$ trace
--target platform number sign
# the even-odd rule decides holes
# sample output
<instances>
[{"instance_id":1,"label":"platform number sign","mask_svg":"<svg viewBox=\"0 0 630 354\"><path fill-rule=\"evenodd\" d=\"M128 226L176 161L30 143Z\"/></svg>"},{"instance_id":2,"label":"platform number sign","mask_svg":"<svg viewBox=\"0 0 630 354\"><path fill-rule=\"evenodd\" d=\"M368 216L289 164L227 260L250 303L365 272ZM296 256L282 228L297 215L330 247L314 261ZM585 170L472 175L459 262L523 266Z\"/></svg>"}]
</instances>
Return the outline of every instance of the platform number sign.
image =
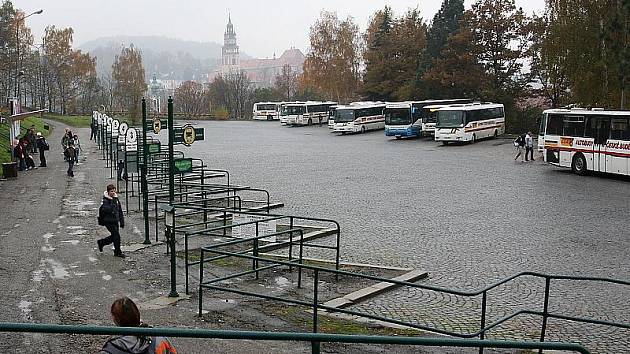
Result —
<instances>
[{"instance_id":1,"label":"platform number sign","mask_svg":"<svg viewBox=\"0 0 630 354\"><path fill-rule=\"evenodd\" d=\"M159 118L155 118L153 121L153 130L155 134L158 134L161 130L161 122Z\"/></svg>"},{"instance_id":2,"label":"platform number sign","mask_svg":"<svg viewBox=\"0 0 630 354\"><path fill-rule=\"evenodd\" d=\"M196 138L196 134L193 126L189 124L189 125L184 126L183 130L183 134L182 138L184 145L189 146L190 146L195 142Z\"/></svg>"}]
</instances>

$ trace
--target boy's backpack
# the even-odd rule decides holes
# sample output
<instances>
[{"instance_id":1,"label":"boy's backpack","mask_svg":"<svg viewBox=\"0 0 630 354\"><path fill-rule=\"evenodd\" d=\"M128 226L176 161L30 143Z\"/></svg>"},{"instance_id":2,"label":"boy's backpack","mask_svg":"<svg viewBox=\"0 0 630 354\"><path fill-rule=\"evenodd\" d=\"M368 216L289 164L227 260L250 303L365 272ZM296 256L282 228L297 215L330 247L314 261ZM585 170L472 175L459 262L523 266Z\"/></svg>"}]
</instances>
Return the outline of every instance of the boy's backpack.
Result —
<instances>
[{"instance_id":1,"label":"boy's backpack","mask_svg":"<svg viewBox=\"0 0 630 354\"><path fill-rule=\"evenodd\" d=\"M97 216L98 225L104 226L104 211L103 204L101 204L100 208L99 206L98 218Z\"/></svg>"}]
</instances>

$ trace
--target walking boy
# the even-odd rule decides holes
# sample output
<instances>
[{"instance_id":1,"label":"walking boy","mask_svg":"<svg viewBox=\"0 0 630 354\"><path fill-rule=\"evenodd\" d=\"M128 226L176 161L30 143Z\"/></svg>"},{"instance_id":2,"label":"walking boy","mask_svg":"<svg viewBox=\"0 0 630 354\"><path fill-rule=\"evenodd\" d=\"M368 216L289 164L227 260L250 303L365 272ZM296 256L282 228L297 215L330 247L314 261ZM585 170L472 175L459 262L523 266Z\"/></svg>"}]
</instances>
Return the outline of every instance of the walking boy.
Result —
<instances>
[{"instance_id":1,"label":"walking boy","mask_svg":"<svg viewBox=\"0 0 630 354\"><path fill-rule=\"evenodd\" d=\"M124 217L121 205L117 195L115 185L109 184L104 193L102 205L99 209L98 224L105 226L110 233L110 236L97 240L99 252L103 251L104 246L114 243L114 256L124 258L125 256L122 252L120 246L121 242L119 228L124 228Z\"/></svg>"},{"instance_id":2,"label":"walking boy","mask_svg":"<svg viewBox=\"0 0 630 354\"><path fill-rule=\"evenodd\" d=\"M64 157L67 162L68 162L68 166L67 175L71 177L74 177L73 170L73 168L75 161L76 152L74 147L74 143L70 140L67 147L64 151Z\"/></svg>"},{"instance_id":3,"label":"walking boy","mask_svg":"<svg viewBox=\"0 0 630 354\"><path fill-rule=\"evenodd\" d=\"M515 160L517 160L520 155L521 157L521 161L523 161L523 157L522 154L523 148L525 145L525 134L523 134L519 136L514 140L514 146L516 147L517 153L514 159Z\"/></svg>"}]
</instances>

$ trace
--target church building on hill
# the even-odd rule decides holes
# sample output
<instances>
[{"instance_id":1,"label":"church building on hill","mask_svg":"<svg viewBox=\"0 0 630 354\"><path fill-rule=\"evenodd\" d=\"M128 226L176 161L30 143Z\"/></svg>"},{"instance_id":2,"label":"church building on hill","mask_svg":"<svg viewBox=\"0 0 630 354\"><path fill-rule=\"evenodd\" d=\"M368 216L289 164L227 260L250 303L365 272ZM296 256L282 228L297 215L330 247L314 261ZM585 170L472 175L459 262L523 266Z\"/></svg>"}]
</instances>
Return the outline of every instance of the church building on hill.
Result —
<instances>
[{"instance_id":1,"label":"church building on hill","mask_svg":"<svg viewBox=\"0 0 630 354\"><path fill-rule=\"evenodd\" d=\"M208 74L208 80L211 81L219 74L226 75L232 72L244 71L255 86L259 88L272 87L276 77L282 73L282 69L285 65L289 65L294 73L298 74L302 74L305 56L299 49L291 47L290 49L284 51L280 57L276 57L274 52L273 58L241 60L236 38L236 32L229 16L228 21L224 35L224 44L222 50L222 57L221 68Z\"/></svg>"}]
</instances>

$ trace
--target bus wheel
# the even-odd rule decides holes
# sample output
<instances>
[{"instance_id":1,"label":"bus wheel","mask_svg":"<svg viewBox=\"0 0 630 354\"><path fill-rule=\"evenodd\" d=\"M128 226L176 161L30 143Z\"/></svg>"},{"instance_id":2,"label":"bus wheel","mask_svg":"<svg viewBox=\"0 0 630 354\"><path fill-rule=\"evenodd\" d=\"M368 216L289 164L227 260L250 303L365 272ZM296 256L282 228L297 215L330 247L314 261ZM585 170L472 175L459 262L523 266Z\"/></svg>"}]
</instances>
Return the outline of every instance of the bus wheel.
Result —
<instances>
[{"instance_id":1,"label":"bus wheel","mask_svg":"<svg viewBox=\"0 0 630 354\"><path fill-rule=\"evenodd\" d=\"M365 126L362 126L361 128L361 132L362 134L365 133L366 129Z\"/></svg>"},{"instance_id":2,"label":"bus wheel","mask_svg":"<svg viewBox=\"0 0 630 354\"><path fill-rule=\"evenodd\" d=\"M496 139L498 135L498 132L495 128L494 135L495 140Z\"/></svg>"},{"instance_id":3,"label":"bus wheel","mask_svg":"<svg viewBox=\"0 0 630 354\"><path fill-rule=\"evenodd\" d=\"M400 136L395 136L395 137L397 140L403 138Z\"/></svg>"},{"instance_id":4,"label":"bus wheel","mask_svg":"<svg viewBox=\"0 0 630 354\"><path fill-rule=\"evenodd\" d=\"M442 141L442 143L445 147L446 146L448 145L448 141Z\"/></svg>"},{"instance_id":5,"label":"bus wheel","mask_svg":"<svg viewBox=\"0 0 630 354\"><path fill-rule=\"evenodd\" d=\"M312 124L312 119L309 118L308 123L307 121L308 126L311 126Z\"/></svg>"},{"instance_id":6,"label":"bus wheel","mask_svg":"<svg viewBox=\"0 0 630 354\"><path fill-rule=\"evenodd\" d=\"M571 166L572 171L576 174L581 175L585 175L587 171L587 167L585 157L581 154L576 154L573 158Z\"/></svg>"}]
</instances>

